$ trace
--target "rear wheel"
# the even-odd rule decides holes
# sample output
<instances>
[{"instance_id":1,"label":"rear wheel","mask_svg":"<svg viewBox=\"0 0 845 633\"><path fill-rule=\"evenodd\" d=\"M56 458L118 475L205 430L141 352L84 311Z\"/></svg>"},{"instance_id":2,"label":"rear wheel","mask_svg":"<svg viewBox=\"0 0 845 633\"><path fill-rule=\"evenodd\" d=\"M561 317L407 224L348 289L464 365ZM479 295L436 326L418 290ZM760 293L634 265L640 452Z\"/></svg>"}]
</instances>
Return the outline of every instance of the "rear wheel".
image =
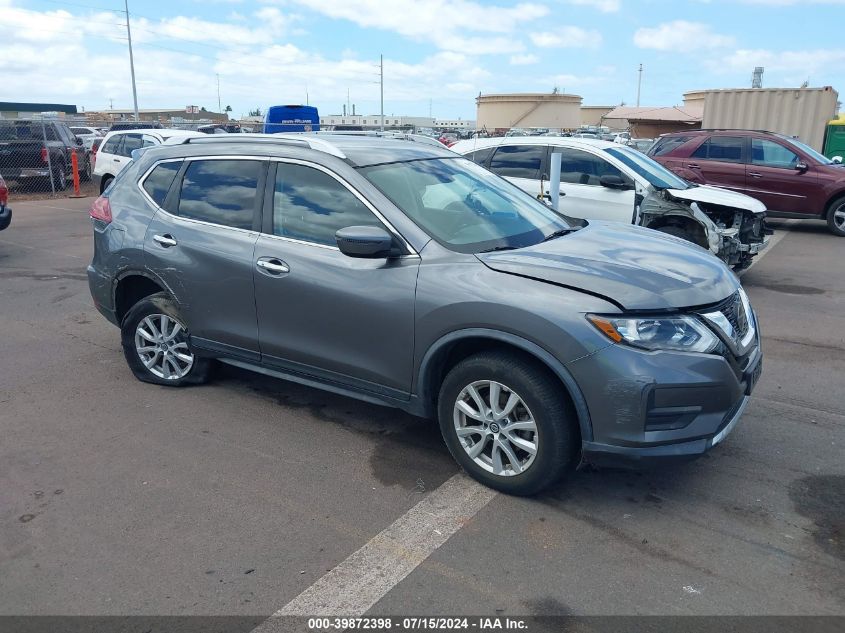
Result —
<instances>
[{"instance_id":1,"label":"rear wheel","mask_svg":"<svg viewBox=\"0 0 845 633\"><path fill-rule=\"evenodd\" d=\"M56 165L53 169L53 185L56 191L62 191L66 188L67 182L65 170L62 165Z\"/></svg>"},{"instance_id":2,"label":"rear wheel","mask_svg":"<svg viewBox=\"0 0 845 633\"><path fill-rule=\"evenodd\" d=\"M829 230L834 234L841 237L845 237L845 197L840 197L833 201L830 206L827 215L827 221Z\"/></svg>"},{"instance_id":3,"label":"rear wheel","mask_svg":"<svg viewBox=\"0 0 845 633\"><path fill-rule=\"evenodd\" d=\"M175 302L166 293L158 293L142 299L131 308L124 319L121 328L123 351L128 364L134 375L141 381L170 386L206 383L210 375L211 361L197 356L190 346L188 332Z\"/></svg>"},{"instance_id":4,"label":"rear wheel","mask_svg":"<svg viewBox=\"0 0 845 633\"><path fill-rule=\"evenodd\" d=\"M104 176L102 179L101 184L100 191L101 195L107 188L111 182L114 178L111 176Z\"/></svg>"},{"instance_id":5,"label":"rear wheel","mask_svg":"<svg viewBox=\"0 0 845 633\"><path fill-rule=\"evenodd\" d=\"M559 480L574 463L579 448L576 418L571 406L563 394L561 385L539 364L517 354L501 352L485 352L465 359L449 372L441 387L438 404L439 422L444 439L453 457L471 476L488 486L515 495L533 495Z\"/></svg>"}]
</instances>

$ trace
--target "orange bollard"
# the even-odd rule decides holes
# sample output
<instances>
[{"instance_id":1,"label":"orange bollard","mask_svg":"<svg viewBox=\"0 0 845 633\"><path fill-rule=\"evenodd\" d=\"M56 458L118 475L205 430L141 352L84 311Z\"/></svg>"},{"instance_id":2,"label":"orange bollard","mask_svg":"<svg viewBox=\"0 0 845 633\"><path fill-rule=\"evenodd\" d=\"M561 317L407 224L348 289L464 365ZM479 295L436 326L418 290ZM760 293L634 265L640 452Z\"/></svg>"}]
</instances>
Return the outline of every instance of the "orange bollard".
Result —
<instances>
[{"instance_id":1,"label":"orange bollard","mask_svg":"<svg viewBox=\"0 0 845 633\"><path fill-rule=\"evenodd\" d=\"M80 186L79 167L78 163L77 152L73 151L71 154L72 174L73 179L74 193L70 197L74 198L78 198L82 197L80 190Z\"/></svg>"}]
</instances>

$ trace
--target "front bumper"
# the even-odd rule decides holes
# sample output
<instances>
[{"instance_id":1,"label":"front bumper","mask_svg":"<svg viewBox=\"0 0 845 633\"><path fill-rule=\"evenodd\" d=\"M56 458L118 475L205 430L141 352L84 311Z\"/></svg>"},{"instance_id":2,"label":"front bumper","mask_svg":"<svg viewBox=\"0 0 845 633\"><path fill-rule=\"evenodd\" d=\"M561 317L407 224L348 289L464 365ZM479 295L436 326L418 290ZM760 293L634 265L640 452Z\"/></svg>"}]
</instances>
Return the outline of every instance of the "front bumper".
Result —
<instances>
[{"instance_id":1,"label":"front bumper","mask_svg":"<svg viewBox=\"0 0 845 633\"><path fill-rule=\"evenodd\" d=\"M632 467L687 460L701 455L726 438L739 422L762 368L762 355L758 343L740 363L718 355L669 352L646 352L622 345L614 345L567 365L586 399L594 433L582 443L584 461L598 465Z\"/></svg>"}]
</instances>

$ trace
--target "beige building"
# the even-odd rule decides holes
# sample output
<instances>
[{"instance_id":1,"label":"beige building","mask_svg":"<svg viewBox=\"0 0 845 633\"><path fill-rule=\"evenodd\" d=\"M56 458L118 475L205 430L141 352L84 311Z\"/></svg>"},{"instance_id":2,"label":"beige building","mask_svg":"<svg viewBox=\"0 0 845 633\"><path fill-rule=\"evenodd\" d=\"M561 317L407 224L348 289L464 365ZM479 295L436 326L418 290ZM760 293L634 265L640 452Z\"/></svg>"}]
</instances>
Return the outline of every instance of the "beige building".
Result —
<instances>
[{"instance_id":1,"label":"beige building","mask_svg":"<svg viewBox=\"0 0 845 633\"><path fill-rule=\"evenodd\" d=\"M173 109L138 109L139 120L146 122L159 122L163 124L172 123L186 123L206 121L215 122L224 122L229 120L228 114L208 111L202 111L187 113L185 107ZM111 121L134 120L134 109L109 109L100 111L85 111L86 118L91 121Z\"/></svg>"},{"instance_id":2,"label":"beige building","mask_svg":"<svg viewBox=\"0 0 845 633\"><path fill-rule=\"evenodd\" d=\"M614 109L615 106L581 106L580 110L581 114L581 125L586 126L596 126L607 125L604 121L604 116Z\"/></svg>"},{"instance_id":3,"label":"beige building","mask_svg":"<svg viewBox=\"0 0 845 633\"><path fill-rule=\"evenodd\" d=\"M477 124L479 129L493 130L498 129L539 127L557 129L577 129L582 123L581 107L582 97L571 94L554 93L525 93L480 95L477 99Z\"/></svg>"}]
</instances>

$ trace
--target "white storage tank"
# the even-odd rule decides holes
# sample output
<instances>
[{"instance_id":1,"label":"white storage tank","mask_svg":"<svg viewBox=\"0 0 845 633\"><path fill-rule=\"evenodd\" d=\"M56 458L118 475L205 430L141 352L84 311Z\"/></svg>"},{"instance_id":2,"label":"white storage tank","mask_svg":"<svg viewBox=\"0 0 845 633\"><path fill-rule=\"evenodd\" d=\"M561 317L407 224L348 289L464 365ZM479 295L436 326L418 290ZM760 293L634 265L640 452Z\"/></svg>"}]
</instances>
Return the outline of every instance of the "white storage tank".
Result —
<instances>
[{"instance_id":1,"label":"white storage tank","mask_svg":"<svg viewBox=\"0 0 845 633\"><path fill-rule=\"evenodd\" d=\"M553 93L524 93L480 95L477 99L477 125L479 129L486 129L491 131L495 129L526 128L575 129L581 125L581 109L582 97L577 95L552 92Z\"/></svg>"}]
</instances>

